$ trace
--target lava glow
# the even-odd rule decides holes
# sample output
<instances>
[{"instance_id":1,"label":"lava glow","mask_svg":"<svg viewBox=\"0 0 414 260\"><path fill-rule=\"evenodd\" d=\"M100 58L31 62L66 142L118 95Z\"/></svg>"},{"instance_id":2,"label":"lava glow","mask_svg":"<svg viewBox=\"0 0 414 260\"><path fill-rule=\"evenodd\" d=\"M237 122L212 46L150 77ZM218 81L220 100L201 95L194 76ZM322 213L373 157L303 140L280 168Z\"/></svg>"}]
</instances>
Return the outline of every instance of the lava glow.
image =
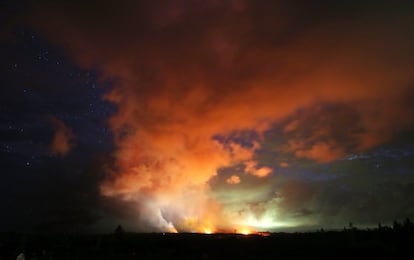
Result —
<instances>
[{"instance_id":1,"label":"lava glow","mask_svg":"<svg viewBox=\"0 0 414 260\"><path fill-rule=\"evenodd\" d=\"M239 233L244 235L248 235L252 233L252 231L247 228L245 228L241 229L241 230L236 233Z\"/></svg>"},{"instance_id":2,"label":"lava glow","mask_svg":"<svg viewBox=\"0 0 414 260\"><path fill-rule=\"evenodd\" d=\"M212 231L215 229L206 228L202 230L204 231L200 233L209 234L213 234L217 233L222 234L238 234L247 235L254 234L258 234L261 232L257 232L250 228L246 227L241 227L243 228L238 228L231 230L222 230Z\"/></svg>"},{"instance_id":3,"label":"lava glow","mask_svg":"<svg viewBox=\"0 0 414 260\"><path fill-rule=\"evenodd\" d=\"M204 231L205 234L212 234L213 233L211 229L207 228L205 228Z\"/></svg>"}]
</instances>

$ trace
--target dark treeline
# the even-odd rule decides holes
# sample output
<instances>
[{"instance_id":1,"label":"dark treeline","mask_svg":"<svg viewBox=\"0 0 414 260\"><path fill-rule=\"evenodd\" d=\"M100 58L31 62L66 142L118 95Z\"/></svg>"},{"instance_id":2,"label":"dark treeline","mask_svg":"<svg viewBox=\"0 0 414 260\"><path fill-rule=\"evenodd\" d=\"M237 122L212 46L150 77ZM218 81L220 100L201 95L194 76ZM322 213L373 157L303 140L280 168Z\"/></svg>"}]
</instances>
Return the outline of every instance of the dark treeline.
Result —
<instances>
[{"instance_id":1,"label":"dark treeline","mask_svg":"<svg viewBox=\"0 0 414 260\"><path fill-rule=\"evenodd\" d=\"M300 233L266 233L250 235L230 234L213 234L209 235L190 233L171 234L167 233L127 233L119 225L113 234L100 235L74 234L36 234L0 233L0 259L16 259L19 254L23 253L26 259L311 259L353 259L363 257L368 257L374 259L414 259L414 224L407 218L403 223L395 221L392 226L385 226L379 223L377 228L371 229L359 229L351 223L341 231L326 231L321 229L314 232Z\"/></svg>"}]
</instances>

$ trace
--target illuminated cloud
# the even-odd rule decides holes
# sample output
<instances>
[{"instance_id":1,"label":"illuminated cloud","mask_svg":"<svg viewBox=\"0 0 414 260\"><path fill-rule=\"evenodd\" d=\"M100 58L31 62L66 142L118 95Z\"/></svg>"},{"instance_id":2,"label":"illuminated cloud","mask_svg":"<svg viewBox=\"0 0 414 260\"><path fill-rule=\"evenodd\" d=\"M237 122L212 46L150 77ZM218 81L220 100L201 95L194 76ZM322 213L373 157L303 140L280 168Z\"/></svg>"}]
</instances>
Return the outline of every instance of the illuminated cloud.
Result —
<instances>
[{"instance_id":1,"label":"illuminated cloud","mask_svg":"<svg viewBox=\"0 0 414 260\"><path fill-rule=\"evenodd\" d=\"M50 145L49 150L52 155L55 155L64 156L74 147L74 143L73 142L74 136L72 132L64 123L64 122L55 117L51 116L50 115L49 120L53 125L55 131L52 142Z\"/></svg>"},{"instance_id":2,"label":"illuminated cloud","mask_svg":"<svg viewBox=\"0 0 414 260\"><path fill-rule=\"evenodd\" d=\"M287 118L293 118L283 129L288 144L278 149L298 157L326 163L340 158L349 152L366 150L387 140L394 134L412 123L409 93L413 85L413 39L406 36L411 34L413 21L412 14L390 11L381 16L376 14L389 8L379 5L372 8L363 5L336 9L332 6L305 4L295 8L287 1L195 1L133 1L121 6L114 3L87 4L51 3L38 6L38 11L32 18L37 27L53 41L64 45L69 53L84 67L98 67L102 78L114 79L114 89L104 97L118 106L118 111L108 120L115 137L116 150L113 155L117 161L100 187L103 195L134 202L142 209L141 218L156 219L152 224L155 228L169 230L173 228L190 231L200 231L205 226L229 225L231 219L223 217L221 203L210 195L211 188L208 183L222 168L245 165L245 172L255 177L267 177L273 170L269 167L260 167L257 155L268 131ZM260 138L254 145L238 140L231 140L232 133L245 130L255 132ZM228 141L216 140L218 135L228 137ZM363 15L364 20L348 18Z\"/></svg>"},{"instance_id":3,"label":"illuminated cloud","mask_svg":"<svg viewBox=\"0 0 414 260\"><path fill-rule=\"evenodd\" d=\"M239 176L237 175L233 175L231 176L225 181L229 184L237 184L241 182L239 181L241 181Z\"/></svg>"},{"instance_id":4,"label":"illuminated cloud","mask_svg":"<svg viewBox=\"0 0 414 260\"><path fill-rule=\"evenodd\" d=\"M296 130L299 124L299 121L296 119L292 121L285 126L283 131L284 133L288 133L293 131Z\"/></svg>"},{"instance_id":5,"label":"illuminated cloud","mask_svg":"<svg viewBox=\"0 0 414 260\"><path fill-rule=\"evenodd\" d=\"M327 144L325 143L317 143L311 146L311 148L307 150L296 150L295 155L299 158L307 158L320 162L329 162L336 159L340 158L345 155L341 150L336 150Z\"/></svg>"},{"instance_id":6,"label":"illuminated cloud","mask_svg":"<svg viewBox=\"0 0 414 260\"><path fill-rule=\"evenodd\" d=\"M249 161L244 162L245 168L245 172L249 174L251 174L258 177L267 177L272 171L273 170L269 167L263 166L265 167L258 167L257 162L251 160Z\"/></svg>"},{"instance_id":7,"label":"illuminated cloud","mask_svg":"<svg viewBox=\"0 0 414 260\"><path fill-rule=\"evenodd\" d=\"M282 162L278 165L283 168L288 168L289 166L290 165L286 162Z\"/></svg>"}]
</instances>

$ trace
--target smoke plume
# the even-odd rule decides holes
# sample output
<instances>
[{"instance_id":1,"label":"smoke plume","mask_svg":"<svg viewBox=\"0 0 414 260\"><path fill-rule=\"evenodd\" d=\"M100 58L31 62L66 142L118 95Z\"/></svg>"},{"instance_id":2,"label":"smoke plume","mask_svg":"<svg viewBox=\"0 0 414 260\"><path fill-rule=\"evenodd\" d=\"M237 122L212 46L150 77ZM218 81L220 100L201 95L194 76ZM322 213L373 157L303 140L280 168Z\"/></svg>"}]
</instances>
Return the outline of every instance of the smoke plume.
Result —
<instances>
[{"instance_id":1,"label":"smoke plume","mask_svg":"<svg viewBox=\"0 0 414 260\"><path fill-rule=\"evenodd\" d=\"M85 68L99 67L102 78L114 79L113 89L104 98L116 104L118 110L108 121L115 136L116 150L114 154L116 162L100 186L102 195L134 202L140 217L136 221L145 221L152 230L173 231L202 231L206 229L233 229L236 224L230 216L238 216L212 195L209 182L221 169L238 166L243 167L238 175L246 174L259 178L270 178L272 170L271 166L258 163L258 152L272 127L286 118L294 118L284 131L288 144L280 149L297 157L324 162L335 160L352 151L363 151L383 142L412 122L407 94L413 87L413 60L412 16L398 5L392 10L381 4L345 4L337 8L321 0L311 5L304 1L295 8L287 1L225 1L171 0L167 1L129 1L121 7L117 2L93 4L45 2L38 5L31 18L36 27L53 41L62 45ZM257 132L257 140L245 142L231 137L242 131ZM323 104L333 104L345 109L331 109ZM228 183L239 183L241 178L229 178ZM342 113L352 113L355 120L348 122L349 117ZM57 149L58 153L65 153L68 149ZM300 113L309 108L311 113Z\"/></svg>"}]
</instances>

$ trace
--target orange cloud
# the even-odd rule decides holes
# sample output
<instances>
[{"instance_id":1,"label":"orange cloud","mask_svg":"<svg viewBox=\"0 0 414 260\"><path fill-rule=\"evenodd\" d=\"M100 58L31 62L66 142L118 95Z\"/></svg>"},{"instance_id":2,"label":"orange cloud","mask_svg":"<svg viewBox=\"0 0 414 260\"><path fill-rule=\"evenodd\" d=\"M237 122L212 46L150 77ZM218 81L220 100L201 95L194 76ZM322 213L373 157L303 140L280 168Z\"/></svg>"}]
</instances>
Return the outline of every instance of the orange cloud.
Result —
<instances>
[{"instance_id":1,"label":"orange cloud","mask_svg":"<svg viewBox=\"0 0 414 260\"><path fill-rule=\"evenodd\" d=\"M278 165L283 168L288 168L289 166L290 165L286 162L282 162Z\"/></svg>"},{"instance_id":2,"label":"orange cloud","mask_svg":"<svg viewBox=\"0 0 414 260\"><path fill-rule=\"evenodd\" d=\"M332 147L325 143L317 143L311 146L311 148L302 150L296 150L295 155L299 158L306 158L314 160L322 163L331 161L339 158L345 155L342 150Z\"/></svg>"},{"instance_id":3,"label":"orange cloud","mask_svg":"<svg viewBox=\"0 0 414 260\"><path fill-rule=\"evenodd\" d=\"M265 167L257 167L257 161L249 160L251 161L246 161L244 162L245 168L245 172L257 177L267 177L272 171L273 170L269 167L263 166Z\"/></svg>"},{"instance_id":4,"label":"orange cloud","mask_svg":"<svg viewBox=\"0 0 414 260\"><path fill-rule=\"evenodd\" d=\"M285 126L283 130L284 133L288 133L293 131L296 130L299 124L299 121L298 120L294 120L292 121Z\"/></svg>"},{"instance_id":5,"label":"orange cloud","mask_svg":"<svg viewBox=\"0 0 414 260\"><path fill-rule=\"evenodd\" d=\"M101 186L102 195L140 202L148 219L157 219L154 225L167 230L173 225L191 231L205 219L209 226L227 222L221 218L220 202L210 198L209 180L222 168L245 164L246 172L258 177L268 176L273 169L266 167L257 167L255 155L261 145L251 147L232 140L227 143L218 142L214 136L229 136L236 131L248 130L256 132L265 143L264 135L274 124L296 115L298 111L317 109L312 117L294 119L284 132L290 146L284 149L299 157L325 162L336 159L350 150L367 149L386 140L395 133L412 123L407 95L412 89L414 78L412 71L413 43L410 35L413 22L412 15L390 12L379 19L375 12L362 6L348 9L338 15L323 13L319 10L308 11L309 5L294 8L288 3L277 1L206 1L202 4L198 1L132 1L124 5L105 3L99 5L59 3L39 4L32 18L34 25L53 41L64 45L69 53L85 68L97 66L102 73L101 78L115 78L114 89L104 97L118 106L118 111L108 120L115 137L116 150L114 154L116 163ZM322 104L346 104L346 114L341 116L342 109L332 113ZM349 17L364 15L364 20L348 19L346 11L363 8Z\"/></svg>"},{"instance_id":6,"label":"orange cloud","mask_svg":"<svg viewBox=\"0 0 414 260\"><path fill-rule=\"evenodd\" d=\"M49 148L50 153L53 155L65 156L74 146L73 139L74 139L74 135L73 135L71 130L65 125L63 121L60 120L55 117L52 116L48 118L53 125L55 130L54 136Z\"/></svg>"},{"instance_id":7,"label":"orange cloud","mask_svg":"<svg viewBox=\"0 0 414 260\"><path fill-rule=\"evenodd\" d=\"M239 181L241 181L239 176L235 175L233 175L227 179L226 182L229 184L237 184L241 182Z\"/></svg>"}]
</instances>

